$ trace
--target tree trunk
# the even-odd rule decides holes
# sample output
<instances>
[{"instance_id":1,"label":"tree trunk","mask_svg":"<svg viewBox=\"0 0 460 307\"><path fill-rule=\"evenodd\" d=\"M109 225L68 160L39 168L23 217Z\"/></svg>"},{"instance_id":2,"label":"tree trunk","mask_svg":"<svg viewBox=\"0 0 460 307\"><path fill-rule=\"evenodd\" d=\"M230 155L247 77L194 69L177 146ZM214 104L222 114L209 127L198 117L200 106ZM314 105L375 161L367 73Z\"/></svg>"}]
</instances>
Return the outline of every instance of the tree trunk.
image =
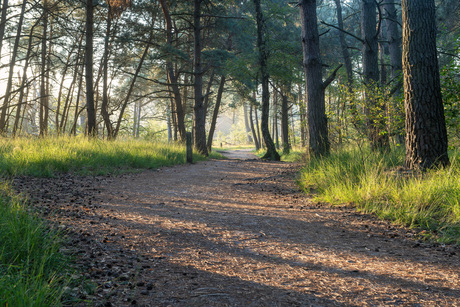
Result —
<instances>
[{"instance_id":1,"label":"tree trunk","mask_svg":"<svg viewBox=\"0 0 460 307\"><path fill-rule=\"evenodd\" d=\"M1 54L3 42L3 39L6 26L7 16L8 4L8 0L3 0L1 12L0 25L0 54Z\"/></svg>"},{"instance_id":2,"label":"tree trunk","mask_svg":"<svg viewBox=\"0 0 460 307\"><path fill-rule=\"evenodd\" d=\"M175 135L174 139L177 140L177 132L179 132L179 137L181 142L185 143L186 138L185 119L185 114L180 91L178 84L177 77L174 72L174 67L172 62L169 58L166 63L166 69L170 91L172 93L174 105L173 104L171 109L173 116L173 121L175 129ZM172 47L172 22L171 17L169 13L168 7L166 5L165 0L159 0L165 18L166 26L166 42L169 47Z\"/></svg>"},{"instance_id":3,"label":"tree trunk","mask_svg":"<svg viewBox=\"0 0 460 307\"><path fill-rule=\"evenodd\" d=\"M96 129L96 117L94 100L93 77L93 0L86 0L86 35L85 58L85 70L86 92L87 125L87 129L86 132L88 136L95 136L97 132Z\"/></svg>"},{"instance_id":4,"label":"tree trunk","mask_svg":"<svg viewBox=\"0 0 460 307\"><path fill-rule=\"evenodd\" d=\"M255 122L256 126L255 128L257 133L257 137L259 144L259 148L261 148L263 147L263 143L261 137L259 121L258 111L257 110L258 108L255 104L254 106L254 110ZM255 102L256 100L256 93L254 90L253 94L253 98Z\"/></svg>"},{"instance_id":5,"label":"tree trunk","mask_svg":"<svg viewBox=\"0 0 460 307\"><path fill-rule=\"evenodd\" d=\"M223 74L221 78L217 95L211 123L210 129L208 134L207 147L208 152L212 152L212 143L218 116L223 94L226 78Z\"/></svg>"},{"instance_id":6,"label":"tree trunk","mask_svg":"<svg viewBox=\"0 0 460 307\"><path fill-rule=\"evenodd\" d=\"M39 120L39 135L44 137L47 133L48 118L45 117L45 111L48 107L48 96L46 90L46 84L47 50L46 46L47 40L48 16L48 4L47 0L43 0L43 31L41 43L41 61L40 84L40 97Z\"/></svg>"},{"instance_id":7,"label":"tree trunk","mask_svg":"<svg viewBox=\"0 0 460 307\"><path fill-rule=\"evenodd\" d=\"M19 21L12 53L11 56L8 75L6 91L5 90L4 100L1 112L0 119L0 135L6 135L5 127L6 121L5 122L11 91L15 64L18 50L24 16L25 8L27 1L23 0ZM21 101L19 99L17 108L20 110ZM28 58L26 60L28 63Z\"/></svg>"},{"instance_id":8,"label":"tree trunk","mask_svg":"<svg viewBox=\"0 0 460 307\"><path fill-rule=\"evenodd\" d=\"M372 150L389 150L389 144L388 133L386 133L385 112L385 106L378 97L379 75L378 59L379 55L377 25L377 5L375 0L362 0L361 13L361 28L363 43L362 47L363 63L363 72L365 87L366 113L367 117L368 135Z\"/></svg>"},{"instance_id":9,"label":"tree trunk","mask_svg":"<svg viewBox=\"0 0 460 307\"><path fill-rule=\"evenodd\" d=\"M286 93L285 93L281 95L282 97L282 105L281 120L282 132L283 150L283 154L289 154L291 147L289 139L289 113L288 99Z\"/></svg>"},{"instance_id":10,"label":"tree trunk","mask_svg":"<svg viewBox=\"0 0 460 307\"><path fill-rule=\"evenodd\" d=\"M324 86L322 80L322 63L320 55L319 42L319 37L317 25L316 4L316 0L302 0L300 7L302 34L302 41L304 62L303 62L306 80L306 94L309 141L309 150L312 155L316 157L320 157L328 155L330 150L330 146L328 137L327 120L325 108Z\"/></svg>"},{"instance_id":11,"label":"tree trunk","mask_svg":"<svg viewBox=\"0 0 460 307\"><path fill-rule=\"evenodd\" d=\"M260 148L259 140L258 140L256 132L254 125L253 116L253 111L254 107L252 103L250 103L249 112L249 118L250 126L254 142L256 149L257 152Z\"/></svg>"},{"instance_id":12,"label":"tree trunk","mask_svg":"<svg viewBox=\"0 0 460 307\"><path fill-rule=\"evenodd\" d=\"M262 111L261 128L264 141L267 151L262 158L265 159L269 159L278 161L280 160L280 156L277 151L274 143L269 131L269 77L267 65L268 52L267 52L264 38L265 34L265 23L260 2L260 0L253 0L254 2L256 12L257 32L257 45L259 53L259 62L261 75L262 91Z\"/></svg>"},{"instance_id":13,"label":"tree trunk","mask_svg":"<svg viewBox=\"0 0 460 307\"><path fill-rule=\"evenodd\" d=\"M403 29L403 59L406 123L406 153L405 166L412 169L426 169L441 166L449 165L449 160L447 152L448 145L441 91L439 69L437 56L436 43L435 6L434 0L402 0Z\"/></svg>"},{"instance_id":14,"label":"tree trunk","mask_svg":"<svg viewBox=\"0 0 460 307\"><path fill-rule=\"evenodd\" d=\"M109 3L108 7L107 20L105 39L104 43L103 66L103 91L101 107L101 113L107 133L107 138L110 139L113 137L113 128L108 110L108 66L110 38L112 21L112 9Z\"/></svg>"},{"instance_id":15,"label":"tree trunk","mask_svg":"<svg viewBox=\"0 0 460 307\"><path fill-rule=\"evenodd\" d=\"M243 103L244 118L245 128L245 129L247 137L248 143L253 143L253 140L251 134L251 130L249 122L248 114L247 105L244 101Z\"/></svg>"},{"instance_id":16,"label":"tree trunk","mask_svg":"<svg viewBox=\"0 0 460 307\"><path fill-rule=\"evenodd\" d=\"M394 96L391 100L395 111L393 120L396 131L396 139L399 144L404 144L404 114L403 110L399 104L399 100L398 98L401 94L401 89L403 84L402 79L402 41L399 29L397 12L395 5L394 0L384 0L384 10L386 13L387 21L387 38L390 56L391 71L391 75L394 91Z\"/></svg>"},{"instance_id":17,"label":"tree trunk","mask_svg":"<svg viewBox=\"0 0 460 307\"><path fill-rule=\"evenodd\" d=\"M127 106L133 90L134 88L135 83L140 72L146 57L147 56L150 45L153 38L153 34L151 32L149 40L145 48L138 65L135 72L129 88L125 98L122 104L116 125L115 130L114 128L112 137L114 140L118 136L123 118L124 113Z\"/></svg>"},{"instance_id":18,"label":"tree trunk","mask_svg":"<svg viewBox=\"0 0 460 307\"><path fill-rule=\"evenodd\" d=\"M194 90L194 102L195 138L194 145L198 152L206 156L208 155L206 143L206 137L205 122L206 116L204 107L202 90L203 86L203 75L201 59L202 40L201 39L201 4L202 0L194 0L194 12L193 16L194 22Z\"/></svg>"}]
</instances>

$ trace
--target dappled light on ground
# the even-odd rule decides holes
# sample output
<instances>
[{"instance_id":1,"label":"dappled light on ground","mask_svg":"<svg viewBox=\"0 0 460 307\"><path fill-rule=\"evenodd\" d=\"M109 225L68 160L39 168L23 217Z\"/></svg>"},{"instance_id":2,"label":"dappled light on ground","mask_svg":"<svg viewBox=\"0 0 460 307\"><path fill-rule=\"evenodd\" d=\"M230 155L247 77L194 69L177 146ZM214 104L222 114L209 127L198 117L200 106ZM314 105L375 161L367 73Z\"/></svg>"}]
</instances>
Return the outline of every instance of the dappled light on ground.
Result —
<instances>
[{"instance_id":1,"label":"dappled light on ground","mask_svg":"<svg viewBox=\"0 0 460 307\"><path fill-rule=\"evenodd\" d=\"M94 292L81 296L101 302L111 302L117 305L141 304L156 306L251 306L414 305L460 305L459 258L457 249L450 246L434 246L417 241L417 232L396 227L346 208L338 209L312 203L296 189L294 182L295 168L294 164L232 159L211 161L110 178L100 178L80 193L87 196L80 205L65 199L56 217L74 233L76 247L80 249L82 265L88 277L94 280L98 287Z\"/></svg>"}]
</instances>

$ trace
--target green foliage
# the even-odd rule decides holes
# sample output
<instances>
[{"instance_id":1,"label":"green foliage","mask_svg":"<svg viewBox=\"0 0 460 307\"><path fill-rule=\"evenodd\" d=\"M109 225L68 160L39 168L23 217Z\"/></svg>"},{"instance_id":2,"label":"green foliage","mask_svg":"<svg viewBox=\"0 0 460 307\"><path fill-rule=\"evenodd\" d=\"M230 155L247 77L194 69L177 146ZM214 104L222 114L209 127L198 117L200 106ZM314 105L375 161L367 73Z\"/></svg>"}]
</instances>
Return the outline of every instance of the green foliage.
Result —
<instances>
[{"instance_id":1,"label":"green foliage","mask_svg":"<svg viewBox=\"0 0 460 307\"><path fill-rule=\"evenodd\" d=\"M449 140L453 146L458 146L460 143L460 63L457 61L453 61L441 70L441 84L444 106L447 130L448 130Z\"/></svg>"},{"instance_id":2,"label":"green foliage","mask_svg":"<svg viewBox=\"0 0 460 307\"><path fill-rule=\"evenodd\" d=\"M149 141L128 139L111 142L94 139L65 137L57 137L53 138L36 138L0 139L0 154L2 158L0 162L0 174L5 176L18 175L44 176L49 177L62 173L73 172L81 174L89 174L98 175L114 173L132 172L141 169L153 169L159 167L185 163L186 157L185 146L177 144L154 143ZM194 161L206 159L198 154L194 154Z\"/></svg>"},{"instance_id":3,"label":"green foliage","mask_svg":"<svg viewBox=\"0 0 460 307\"><path fill-rule=\"evenodd\" d=\"M383 154L376 152L354 150L343 150L333 154L326 159L312 159L301 172L300 185L308 192L312 192L316 201L328 202L334 205L347 204L352 204L362 211L375 214L381 218L388 219L407 226L420 228L428 231L441 242L452 242L460 245L460 166L458 162L458 154L452 159L452 163L449 168L431 171L427 173L419 173L405 170L397 166L402 165L404 154L401 150L393 150L391 154Z\"/></svg>"},{"instance_id":4,"label":"green foliage","mask_svg":"<svg viewBox=\"0 0 460 307\"><path fill-rule=\"evenodd\" d=\"M69 268L69 259L60 252L62 241L62 235L56 230L52 229L42 220L27 210L25 201L13 195L9 187L4 182L0 188L0 306L60 306L65 295L65 291L70 279Z\"/></svg>"}]
</instances>

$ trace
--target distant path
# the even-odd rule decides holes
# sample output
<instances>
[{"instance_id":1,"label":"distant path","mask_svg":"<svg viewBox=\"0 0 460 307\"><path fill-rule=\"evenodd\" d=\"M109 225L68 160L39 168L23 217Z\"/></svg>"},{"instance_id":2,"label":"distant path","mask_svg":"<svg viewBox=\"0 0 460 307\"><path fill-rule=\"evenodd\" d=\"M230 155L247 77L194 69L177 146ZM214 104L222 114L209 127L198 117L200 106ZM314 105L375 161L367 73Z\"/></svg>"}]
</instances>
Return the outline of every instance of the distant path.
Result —
<instances>
[{"instance_id":1,"label":"distant path","mask_svg":"<svg viewBox=\"0 0 460 307\"><path fill-rule=\"evenodd\" d=\"M254 154L252 153L252 149L244 149L240 150L219 150L217 151L226 157L226 158L231 159L248 160L255 159L259 158Z\"/></svg>"},{"instance_id":2,"label":"distant path","mask_svg":"<svg viewBox=\"0 0 460 307\"><path fill-rule=\"evenodd\" d=\"M98 285L95 293L78 293L78 297L92 301L89 305L120 306L392 306L460 306L460 258L458 249L447 246L430 246L416 241L416 232L396 227L346 208L338 209L312 203L294 184L296 164L256 160L248 151L227 151L227 160L214 160L115 177L99 177L93 178L66 176L60 179L25 179L17 181L18 190L33 186L34 196L50 219L60 221L62 228L70 229L80 265L88 278Z\"/></svg>"}]
</instances>

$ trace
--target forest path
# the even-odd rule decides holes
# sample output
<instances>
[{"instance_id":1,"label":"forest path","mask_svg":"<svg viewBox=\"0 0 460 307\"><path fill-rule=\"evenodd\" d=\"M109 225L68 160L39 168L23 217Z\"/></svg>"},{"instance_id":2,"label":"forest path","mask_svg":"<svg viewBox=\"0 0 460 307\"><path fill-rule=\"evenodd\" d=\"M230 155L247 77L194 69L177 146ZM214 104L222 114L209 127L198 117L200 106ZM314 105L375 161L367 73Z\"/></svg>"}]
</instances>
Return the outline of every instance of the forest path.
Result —
<instances>
[{"instance_id":1,"label":"forest path","mask_svg":"<svg viewBox=\"0 0 460 307\"><path fill-rule=\"evenodd\" d=\"M229 159L209 161L114 177L86 177L64 176L58 179L28 179L26 184L39 188L31 195L50 218L58 221L69 231L78 254L78 262L88 278L98 285L93 293L78 293L78 297L90 301L79 305L130 306L374 306L393 305L416 306L460 306L460 256L457 248L416 242L416 232L397 227L347 208L333 208L312 202L295 186L296 164L260 161L246 152L227 152ZM15 182L20 189L22 180Z\"/></svg>"}]
</instances>

